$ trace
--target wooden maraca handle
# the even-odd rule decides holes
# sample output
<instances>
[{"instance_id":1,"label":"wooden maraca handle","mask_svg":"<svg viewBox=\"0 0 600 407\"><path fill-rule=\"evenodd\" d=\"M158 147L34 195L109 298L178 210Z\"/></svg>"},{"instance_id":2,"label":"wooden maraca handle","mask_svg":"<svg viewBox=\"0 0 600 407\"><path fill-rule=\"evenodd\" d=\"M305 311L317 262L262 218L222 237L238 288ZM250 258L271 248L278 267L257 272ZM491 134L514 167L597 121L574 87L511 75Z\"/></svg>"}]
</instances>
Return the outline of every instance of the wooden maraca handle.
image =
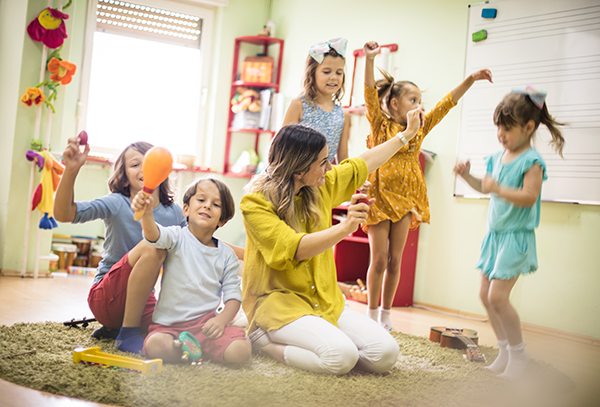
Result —
<instances>
[{"instance_id":1,"label":"wooden maraca handle","mask_svg":"<svg viewBox=\"0 0 600 407\"><path fill-rule=\"evenodd\" d=\"M139 221L142 217L145 211L145 209L141 211L136 211L134 214L134 219L135 221ZM153 191L149 191L149 194L148 192L145 188L142 192L144 193L145 197L145 199L147 199Z\"/></svg>"}]
</instances>

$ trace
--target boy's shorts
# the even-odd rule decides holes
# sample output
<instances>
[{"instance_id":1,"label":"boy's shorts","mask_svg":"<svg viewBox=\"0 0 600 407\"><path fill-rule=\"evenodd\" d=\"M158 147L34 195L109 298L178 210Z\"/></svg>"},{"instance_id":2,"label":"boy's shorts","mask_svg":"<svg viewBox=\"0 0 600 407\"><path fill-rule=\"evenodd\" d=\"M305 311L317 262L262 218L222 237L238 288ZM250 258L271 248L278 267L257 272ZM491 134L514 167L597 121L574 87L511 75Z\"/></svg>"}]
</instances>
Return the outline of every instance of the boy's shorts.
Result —
<instances>
[{"instance_id":1,"label":"boy's shorts","mask_svg":"<svg viewBox=\"0 0 600 407\"><path fill-rule=\"evenodd\" d=\"M123 321L127 291L128 280L132 270L132 266L128 262L128 252L123 258L113 265L109 272L105 274L101 281L91 287L88 297L88 302L90 309L98 322L107 328L112 329L120 329L122 325ZM152 324L152 316L157 300L153 293L151 293L145 306L143 313L140 327L142 332L146 332L150 324Z\"/></svg>"},{"instance_id":2,"label":"boy's shorts","mask_svg":"<svg viewBox=\"0 0 600 407\"><path fill-rule=\"evenodd\" d=\"M210 312L194 320L178 323L168 326L157 324L150 325L148 334L144 342L144 352L148 358L146 350L146 342L153 334L160 333L166 333L172 335L174 339L178 339L180 332L187 331L194 335L200 344L203 356L217 362L224 363L224 352L233 341L247 338L244 329L226 324L223 334L218 339L212 339L208 338L202 333L202 329L208 320L216 316L215 312Z\"/></svg>"}]
</instances>

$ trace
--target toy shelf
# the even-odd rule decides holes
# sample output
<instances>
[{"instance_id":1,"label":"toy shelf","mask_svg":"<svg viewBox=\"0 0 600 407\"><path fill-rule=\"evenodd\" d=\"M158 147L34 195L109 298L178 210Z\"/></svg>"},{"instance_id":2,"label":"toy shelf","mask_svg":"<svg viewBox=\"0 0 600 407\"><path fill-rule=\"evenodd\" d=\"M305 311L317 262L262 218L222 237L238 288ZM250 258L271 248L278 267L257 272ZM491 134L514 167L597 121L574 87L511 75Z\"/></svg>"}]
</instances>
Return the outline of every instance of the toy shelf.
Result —
<instances>
[{"instance_id":1,"label":"toy shelf","mask_svg":"<svg viewBox=\"0 0 600 407\"><path fill-rule=\"evenodd\" d=\"M237 92L237 87L243 86L244 87L262 89L260 90L272 89L275 94L279 91L281 76L281 68L283 53L284 40L272 37L264 36L244 36L235 39L234 54L234 58L232 70L232 79L230 93L230 100L233 99ZM267 134L272 138L276 133L269 128L237 128L232 125L235 115L230 107L228 117L223 174L228 177L249 178L255 174L249 173L234 173L230 171L232 160L231 154L232 154L231 148L234 143L234 138L243 137L254 137L254 150L258 152L260 137ZM274 56L271 78L268 82L245 81L240 79L242 76L242 62L240 57L241 51L247 52L257 45L259 50L258 54L268 56Z\"/></svg>"}]
</instances>

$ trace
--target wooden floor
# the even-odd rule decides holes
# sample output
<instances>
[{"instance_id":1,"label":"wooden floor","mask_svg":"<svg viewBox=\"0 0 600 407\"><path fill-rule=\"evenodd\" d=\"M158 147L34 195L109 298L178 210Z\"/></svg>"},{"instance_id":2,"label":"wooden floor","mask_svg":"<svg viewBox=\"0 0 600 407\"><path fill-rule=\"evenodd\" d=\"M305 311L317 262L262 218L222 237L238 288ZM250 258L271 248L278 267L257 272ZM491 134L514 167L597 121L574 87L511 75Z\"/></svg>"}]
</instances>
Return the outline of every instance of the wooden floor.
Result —
<instances>
[{"instance_id":1,"label":"wooden floor","mask_svg":"<svg viewBox=\"0 0 600 407\"><path fill-rule=\"evenodd\" d=\"M11 325L17 322L67 321L73 318L93 317L87 305L87 294L92 282L92 277L67 275L46 279L38 279L11 277L0 277L0 325ZM570 376L577 386L568 407L593 405L600 406L600 339L577 336L533 326L524 325L524 337L528 351L534 359L545 361ZM478 331L481 345L495 345L496 340L488 322L472 320L419 308L393 308L392 319L395 327L401 332L428 337L430 327L435 325L465 327ZM100 404L61 397L29 389L0 380L0 406L21 407L36 407L40 406L61 407L92 407ZM366 305L356 302L351 302L351 307L361 312L365 311Z\"/></svg>"}]
</instances>

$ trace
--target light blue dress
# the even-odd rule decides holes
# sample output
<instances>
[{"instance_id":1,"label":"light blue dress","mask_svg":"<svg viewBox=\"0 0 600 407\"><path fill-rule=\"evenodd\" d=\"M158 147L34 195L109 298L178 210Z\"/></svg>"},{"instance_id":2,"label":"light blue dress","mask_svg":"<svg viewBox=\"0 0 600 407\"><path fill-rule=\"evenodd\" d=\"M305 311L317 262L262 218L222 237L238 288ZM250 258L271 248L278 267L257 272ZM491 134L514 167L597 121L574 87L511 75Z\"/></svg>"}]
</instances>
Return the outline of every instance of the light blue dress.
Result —
<instances>
[{"instance_id":1,"label":"light blue dress","mask_svg":"<svg viewBox=\"0 0 600 407\"><path fill-rule=\"evenodd\" d=\"M476 266L485 275L490 279L498 279L507 280L536 271L538 267L536 250L535 229L540 223L541 193L534 205L530 207L521 207L492 194L489 205L487 221L488 231L482 242L480 256ZM540 165L543 172L543 180L547 180L547 173L546 166L540 154L535 149L531 148L506 165L501 163L504 150L484 158L487 168L487 176L491 176L500 186L512 189L522 189L525 173L535 164Z\"/></svg>"},{"instance_id":2,"label":"light blue dress","mask_svg":"<svg viewBox=\"0 0 600 407\"><path fill-rule=\"evenodd\" d=\"M329 151L329 161L333 162L338 150L339 143L344 125L344 115L343 108L337 104L331 112L325 111L315 104L311 104L303 95L301 98L303 109L302 118L300 123L304 125L320 132L326 137Z\"/></svg>"}]
</instances>

